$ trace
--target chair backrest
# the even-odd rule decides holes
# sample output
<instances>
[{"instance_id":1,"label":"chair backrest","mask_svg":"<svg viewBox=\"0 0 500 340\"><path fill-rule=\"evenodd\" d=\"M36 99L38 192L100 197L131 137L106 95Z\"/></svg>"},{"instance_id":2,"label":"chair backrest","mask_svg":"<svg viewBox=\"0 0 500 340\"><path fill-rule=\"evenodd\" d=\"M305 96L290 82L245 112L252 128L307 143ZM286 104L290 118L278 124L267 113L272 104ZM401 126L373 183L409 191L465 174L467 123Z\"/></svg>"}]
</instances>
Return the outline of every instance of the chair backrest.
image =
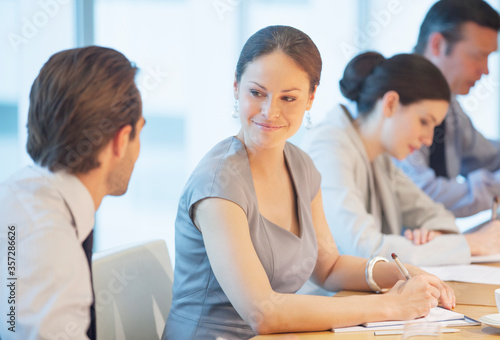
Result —
<instances>
[{"instance_id":1,"label":"chair backrest","mask_svg":"<svg viewBox=\"0 0 500 340\"><path fill-rule=\"evenodd\" d=\"M129 340L160 340L168 315L172 300L173 271L165 240L155 240L107 251L94 253L92 262L93 282L96 302L95 307L96 311L97 339L102 340L124 339Z\"/></svg>"}]
</instances>

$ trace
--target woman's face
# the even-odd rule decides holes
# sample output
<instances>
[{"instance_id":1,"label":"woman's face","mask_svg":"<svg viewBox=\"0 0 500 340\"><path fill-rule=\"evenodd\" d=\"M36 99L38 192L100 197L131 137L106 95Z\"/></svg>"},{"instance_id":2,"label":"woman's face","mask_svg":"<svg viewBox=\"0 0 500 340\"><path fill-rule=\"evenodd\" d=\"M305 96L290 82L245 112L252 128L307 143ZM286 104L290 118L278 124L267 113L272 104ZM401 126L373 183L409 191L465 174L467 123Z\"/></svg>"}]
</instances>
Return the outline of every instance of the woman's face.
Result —
<instances>
[{"instance_id":1,"label":"woman's face","mask_svg":"<svg viewBox=\"0 0 500 340\"><path fill-rule=\"evenodd\" d=\"M235 82L235 98L239 100L240 119L242 127L239 135L243 140L247 147L268 148L283 147L287 139L297 132L301 125L305 111L311 108L315 93L310 93L310 81L308 75L289 57L281 52L277 51L270 54L259 57L247 65L239 83Z\"/></svg>"},{"instance_id":2,"label":"woman's face","mask_svg":"<svg viewBox=\"0 0 500 340\"><path fill-rule=\"evenodd\" d=\"M434 127L442 123L448 109L449 103L444 100L421 100L421 101L405 106L398 103L392 115L385 120L382 133L382 144L386 152L392 156L400 160L404 159L411 153L421 148L422 145L430 146L433 141Z\"/></svg>"}]
</instances>

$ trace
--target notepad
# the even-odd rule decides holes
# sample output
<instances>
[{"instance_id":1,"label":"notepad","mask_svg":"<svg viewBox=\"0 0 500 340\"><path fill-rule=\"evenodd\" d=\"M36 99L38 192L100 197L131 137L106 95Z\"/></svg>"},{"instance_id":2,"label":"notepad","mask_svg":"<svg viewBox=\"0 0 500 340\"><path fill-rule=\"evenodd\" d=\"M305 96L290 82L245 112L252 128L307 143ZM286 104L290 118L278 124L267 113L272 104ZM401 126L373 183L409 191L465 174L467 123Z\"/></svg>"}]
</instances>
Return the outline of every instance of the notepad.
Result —
<instances>
[{"instance_id":1,"label":"notepad","mask_svg":"<svg viewBox=\"0 0 500 340\"><path fill-rule=\"evenodd\" d=\"M464 320L465 316L462 314L446 309L440 307L436 307L431 309L429 315L423 318L419 318L418 320L424 322L436 322L449 321ZM410 320L406 321L390 321L376 322L366 323L361 326L368 327L383 327L388 326L403 325L406 323L415 320Z\"/></svg>"},{"instance_id":2,"label":"notepad","mask_svg":"<svg viewBox=\"0 0 500 340\"><path fill-rule=\"evenodd\" d=\"M412 322L435 322L440 323L443 327L452 326L450 327L461 326L479 325L479 322L459 313L439 307L434 307L430 312L428 316L414 320L402 321L387 321L366 323L358 326L331 329L335 332L347 332L364 331L387 330L403 329L405 323Z\"/></svg>"}]
</instances>

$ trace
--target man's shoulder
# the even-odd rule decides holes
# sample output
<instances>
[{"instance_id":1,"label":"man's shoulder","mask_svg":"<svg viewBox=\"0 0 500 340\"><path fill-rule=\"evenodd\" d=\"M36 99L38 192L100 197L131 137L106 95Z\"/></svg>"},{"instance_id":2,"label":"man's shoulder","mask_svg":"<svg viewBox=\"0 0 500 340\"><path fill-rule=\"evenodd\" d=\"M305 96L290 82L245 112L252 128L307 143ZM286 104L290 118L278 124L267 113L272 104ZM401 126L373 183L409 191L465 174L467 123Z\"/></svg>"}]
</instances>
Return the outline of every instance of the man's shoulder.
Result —
<instances>
[{"instance_id":1,"label":"man's shoulder","mask_svg":"<svg viewBox=\"0 0 500 340\"><path fill-rule=\"evenodd\" d=\"M68 213L63 199L53 183L52 178L37 167L28 166L20 170L0 184L0 221L7 223L23 224L23 229L28 230L32 226L41 224L40 221L48 222L51 220L68 219Z\"/></svg>"},{"instance_id":2,"label":"man's shoulder","mask_svg":"<svg viewBox=\"0 0 500 340\"><path fill-rule=\"evenodd\" d=\"M26 166L6 179L4 182L0 183L0 194L18 198L29 197L37 197L44 196L48 194L55 193L56 191L53 180L50 175L50 171L34 166Z\"/></svg>"},{"instance_id":3,"label":"man's shoulder","mask_svg":"<svg viewBox=\"0 0 500 340\"><path fill-rule=\"evenodd\" d=\"M454 120L458 120L459 125L461 120L471 121L469 116L464 110L461 104L457 99L456 96L452 96L450 103L450 107L445 118L446 121Z\"/></svg>"}]
</instances>

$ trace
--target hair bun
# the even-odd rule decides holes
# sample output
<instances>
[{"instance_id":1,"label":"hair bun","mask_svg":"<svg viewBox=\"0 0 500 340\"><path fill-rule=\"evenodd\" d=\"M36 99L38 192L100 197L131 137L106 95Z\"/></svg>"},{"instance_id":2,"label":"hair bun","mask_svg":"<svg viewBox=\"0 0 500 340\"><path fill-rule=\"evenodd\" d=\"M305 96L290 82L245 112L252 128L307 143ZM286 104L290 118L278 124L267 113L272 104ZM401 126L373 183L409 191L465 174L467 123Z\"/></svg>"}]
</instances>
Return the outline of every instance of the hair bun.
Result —
<instances>
[{"instance_id":1,"label":"hair bun","mask_svg":"<svg viewBox=\"0 0 500 340\"><path fill-rule=\"evenodd\" d=\"M379 52L365 52L353 58L346 67L342 78L339 82L341 92L344 97L353 101L358 101L362 87L367 77L372 73L375 68L386 60Z\"/></svg>"}]
</instances>

